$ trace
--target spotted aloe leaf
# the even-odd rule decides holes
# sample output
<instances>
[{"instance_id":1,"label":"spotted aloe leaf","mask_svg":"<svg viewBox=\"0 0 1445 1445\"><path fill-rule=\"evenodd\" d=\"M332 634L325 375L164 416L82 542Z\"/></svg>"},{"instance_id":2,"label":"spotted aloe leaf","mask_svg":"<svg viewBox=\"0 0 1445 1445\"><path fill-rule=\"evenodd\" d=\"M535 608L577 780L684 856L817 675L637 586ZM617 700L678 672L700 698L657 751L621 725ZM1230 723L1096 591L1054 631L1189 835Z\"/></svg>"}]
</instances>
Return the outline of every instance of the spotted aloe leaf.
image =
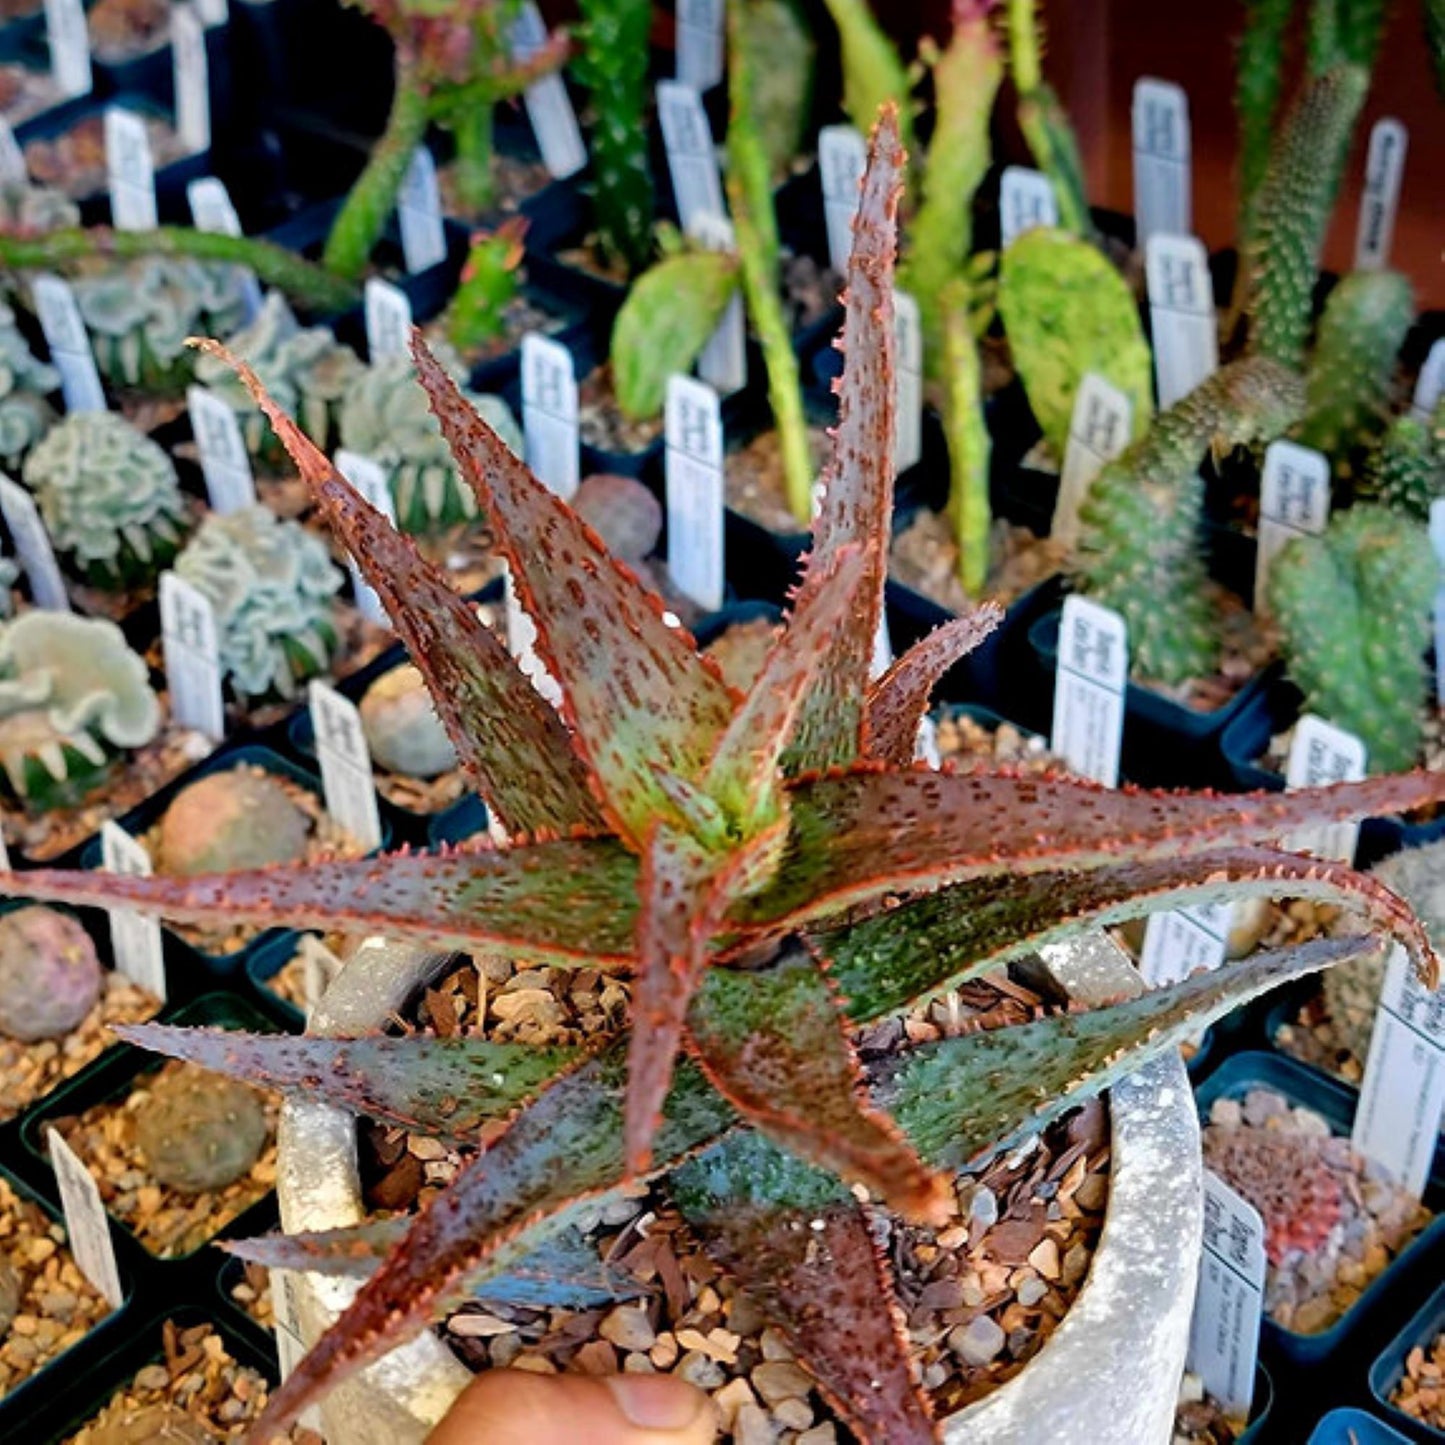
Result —
<instances>
[{"instance_id":1,"label":"spotted aloe leaf","mask_svg":"<svg viewBox=\"0 0 1445 1445\"><path fill-rule=\"evenodd\" d=\"M788 1150L850 1181L860 1183L900 1213L919 1222L940 1225L955 1211L950 1181L926 1167L887 1116L870 1107L860 1093L858 1065L837 1004L813 959L799 950L765 971L713 969L688 1012L689 1033L705 1076L743 1118Z\"/></svg>"},{"instance_id":2,"label":"spotted aloe leaf","mask_svg":"<svg viewBox=\"0 0 1445 1445\"><path fill-rule=\"evenodd\" d=\"M862 1208L833 1177L803 1162L753 1132L734 1135L673 1173L673 1196L712 1254L786 1334L802 1364L815 1376L821 1392L861 1440L900 1445L923 1445L938 1437L912 1370L901 1317L886 1269Z\"/></svg>"},{"instance_id":3,"label":"spotted aloe leaf","mask_svg":"<svg viewBox=\"0 0 1445 1445\"><path fill-rule=\"evenodd\" d=\"M480 620L472 606L454 592L443 573L356 492L298 425L276 405L252 370L214 342L202 347L232 366L265 413L328 520L378 596L424 678L461 763L476 788L509 833L599 831L603 817L590 792L585 768L576 756L560 719L517 667L502 640Z\"/></svg>"},{"instance_id":4,"label":"spotted aloe leaf","mask_svg":"<svg viewBox=\"0 0 1445 1445\"><path fill-rule=\"evenodd\" d=\"M609 554L588 524L537 479L470 407L450 377L416 334L413 348L422 384L461 469L496 532L520 604L536 626L535 652L561 688L561 712L572 730L574 745L594 774L616 829L640 848L654 818L672 812L665 792L657 783L658 766L688 781L699 781L736 705L731 693L685 631L666 622L661 600Z\"/></svg>"},{"instance_id":5,"label":"spotted aloe leaf","mask_svg":"<svg viewBox=\"0 0 1445 1445\"><path fill-rule=\"evenodd\" d=\"M127 1042L262 1086L293 1091L385 1121L450 1139L473 1138L482 1121L504 1117L576 1059L576 1050L492 1042L474 1036L442 1038L426 1034L348 1039L304 1038L147 1024L114 1026L114 1032Z\"/></svg>"}]
</instances>

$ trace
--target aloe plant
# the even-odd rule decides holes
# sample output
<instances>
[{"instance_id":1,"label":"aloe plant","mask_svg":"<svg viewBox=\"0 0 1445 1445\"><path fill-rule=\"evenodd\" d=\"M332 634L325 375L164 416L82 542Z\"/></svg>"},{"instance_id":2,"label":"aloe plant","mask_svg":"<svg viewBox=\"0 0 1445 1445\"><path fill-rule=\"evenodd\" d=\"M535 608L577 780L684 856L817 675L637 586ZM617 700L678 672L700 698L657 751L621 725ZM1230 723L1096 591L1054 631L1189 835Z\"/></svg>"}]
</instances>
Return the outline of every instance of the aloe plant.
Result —
<instances>
[{"instance_id":1,"label":"aloe plant","mask_svg":"<svg viewBox=\"0 0 1445 1445\"><path fill-rule=\"evenodd\" d=\"M1368 936L1319 940L1286 954L1267 954L1112 1007L904 1049L862 1075L853 1047L854 1028L1085 927L1236 893L1301 894L1352 906L1408 948L1428 977L1438 965L1409 907L1373 878L1254 843L1317 820L1407 808L1445 797L1445 778L1417 774L1316 791L1229 797L1111 792L1077 780L997 772L933 772L911 761L933 682L999 620L987 605L939 629L870 683L870 662L883 602L892 478L894 209L902 160L895 114L886 111L873 138L850 267L839 427L805 578L754 687L732 691L646 588L476 417L418 338L414 356L437 415L492 525L562 701L555 713L447 580L363 501L243 369L323 510L382 598L432 692L465 770L512 839L502 846L179 879L34 870L0 877L7 892L205 920L247 918L375 932L565 966L628 965L633 979L632 1027L584 1054L536 1053L467 1038L272 1039L161 1028L125 1031L152 1048L450 1137L473 1137L481 1120L508 1118L504 1130L411 1222L256 1242L246 1253L293 1267L369 1274L351 1307L274 1394L254 1438L269 1439L332 1382L365 1366L568 1230L581 1206L661 1175L713 1254L751 1291L860 1439L900 1445L937 1438L895 1321L892 1286L854 1186L910 1219L938 1223L954 1210L953 1178L1245 998L1286 979L1377 947Z\"/></svg>"}]
</instances>

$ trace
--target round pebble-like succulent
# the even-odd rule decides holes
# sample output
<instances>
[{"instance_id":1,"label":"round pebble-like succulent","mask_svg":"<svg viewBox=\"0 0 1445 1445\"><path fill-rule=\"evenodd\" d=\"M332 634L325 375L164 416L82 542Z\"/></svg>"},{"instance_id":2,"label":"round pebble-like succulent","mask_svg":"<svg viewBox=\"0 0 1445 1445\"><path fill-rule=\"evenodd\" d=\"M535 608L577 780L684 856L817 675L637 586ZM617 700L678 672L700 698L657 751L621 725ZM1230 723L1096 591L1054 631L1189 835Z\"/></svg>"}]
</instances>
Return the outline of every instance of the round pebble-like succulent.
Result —
<instances>
[{"instance_id":1,"label":"round pebble-like succulent","mask_svg":"<svg viewBox=\"0 0 1445 1445\"><path fill-rule=\"evenodd\" d=\"M179 1407L167 1404L155 1404L118 1412L104 1423L87 1431L88 1445L216 1445L218 1437L200 1421Z\"/></svg>"},{"instance_id":2,"label":"round pebble-like succulent","mask_svg":"<svg viewBox=\"0 0 1445 1445\"><path fill-rule=\"evenodd\" d=\"M382 767L405 776L424 779L435 777L457 766L457 755L436 713L431 697L418 670L409 664L389 670L376 680L362 698L359 709L368 747L373 760Z\"/></svg>"},{"instance_id":3,"label":"round pebble-like succulent","mask_svg":"<svg viewBox=\"0 0 1445 1445\"><path fill-rule=\"evenodd\" d=\"M661 535L664 521L662 504L647 486L636 478L610 473L598 473L583 479L572 501L573 509L597 532L610 552L623 561L634 565L643 561L655 550Z\"/></svg>"},{"instance_id":4,"label":"round pebble-like succulent","mask_svg":"<svg viewBox=\"0 0 1445 1445\"><path fill-rule=\"evenodd\" d=\"M278 781L263 772L242 767L208 774L182 790L169 805L161 821L158 866L166 874L181 875L254 868L295 861L305 856L310 832L310 819Z\"/></svg>"},{"instance_id":5,"label":"round pebble-like succulent","mask_svg":"<svg viewBox=\"0 0 1445 1445\"><path fill-rule=\"evenodd\" d=\"M0 1255L0 1339L4 1338L19 1311L22 1288L19 1275L8 1259Z\"/></svg>"},{"instance_id":6,"label":"round pebble-like succulent","mask_svg":"<svg viewBox=\"0 0 1445 1445\"><path fill-rule=\"evenodd\" d=\"M60 1037L75 1029L94 1008L101 994L103 974L91 937L74 917L45 906L29 905L0 916L0 1033L25 1043Z\"/></svg>"},{"instance_id":7,"label":"round pebble-like succulent","mask_svg":"<svg viewBox=\"0 0 1445 1445\"><path fill-rule=\"evenodd\" d=\"M224 1188L249 1172L264 1149L269 1131L258 1093L239 1082L187 1065L159 1074L136 1112L136 1143L152 1176L162 1184L189 1194Z\"/></svg>"}]
</instances>

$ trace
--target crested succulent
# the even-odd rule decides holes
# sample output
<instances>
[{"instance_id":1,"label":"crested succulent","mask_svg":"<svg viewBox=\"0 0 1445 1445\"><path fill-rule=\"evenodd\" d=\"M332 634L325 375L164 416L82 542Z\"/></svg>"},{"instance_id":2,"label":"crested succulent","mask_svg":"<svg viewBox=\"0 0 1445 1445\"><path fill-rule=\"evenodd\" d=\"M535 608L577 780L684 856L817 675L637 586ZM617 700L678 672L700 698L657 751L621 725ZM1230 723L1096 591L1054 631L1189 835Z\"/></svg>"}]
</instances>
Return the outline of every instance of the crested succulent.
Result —
<instances>
[{"instance_id":1,"label":"crested succulent","mask_svg":"<svg viewBox=\"0 0 1445 1445\"><path fill-rule=\"evenodd\" d=\"M1431 417L1423 420L1409 412L1401 414L1390 423L1368 463L1366 480L1369 492L1390 509L1422 521L1428 521L1431 502L1445 494L1445 398L1441 399Z\"/></svg>"},{"instance_id":2,"label":"crested succulent","mask_svg":"<svg viewBox=\"0 0 1445 1445\"><path fill-rule=\"evenodd\" d=\"M474 232L457 288L443 315L442 325L451 346L464 353L489 346L503 335L507 311L518 292L518 270L525 256L526 218L513 217L492 232Z\"/></svg>"},{"instance_id":3,"label":"crested succulent","mask_svg":"<svg viewBox=\"0 0 1445 1445\"><path fill-rule=\"evenodd\" d=\"M324 542L294 521L280 519L265 506L256 505L229 513L210 515L175 560L175 571L207 597L214 609L222 673L241 699L294 696L300 684L325 671L339 645L333 602L343 580L341 572L332 564Z\"/></svg>"},{"instance_id":4,"label":"crested succulent","mask_svg":"<svg viewBox=\"0 0 1445 1445\"><path fill-rule=\"evenodd\" d=\"M25 459L21 479L32 490L55 547L87 583L111 591L149 584L176 556L189 524L177 474L169 456L156 442L112 411L69 414L49 431Z\"/></svg>"},{"instance_id":5,"label":"crested succulent","mask_svg":"<svg viewBox=\"0 0 1445 1445\"><path fill-rule=\"evenodd\" d=\"M157 864L164 873L183 876L238 869L259 868L296 861L305 855L311 822L276 779L259 770L239 767L210 773L178 792L161 819Z\"/></svg>"},{"instance_id":6,"label":"crested succulent","mask_svg":"<svg viewBox=\"0 0 1445 1445\"><path fill-rule=\"evenodd\" d=\"M130 649L120 628L108 620L83 618L70 612L29 611L0 626L0 765L9 791L33 812L74 804L105 781L117 756L148 744L159 731L161 714L144 659Z\"/></svg>"},{"instance_id":7,"label":"crested succulent","mask_svg":"<svg viewBox=\"0 0 1445 1445\"><path fill-rule=\"evenodd\" d=\"M16 324L14 312L0 301L0 466L13 470L56 420L56 412L46 398L60 387L59 374L52 366L36 357Z\"/></svg>"},{"instance_id":8,"label":"crested succulent","mask_svg":"<svg viewBox=\"0 0 1445 1445\"><path fill-rule=\"evenodd\" d=\"M191 1067L184 1067L162 1072L148 1088L144 1106L136 1109L136 1143L152 1175L160 1183L188 1194L226 1187L251 1169L265 1145L269 1130L256 1092L244 1084Z\"/></svg>"},{"instance_id":9,"label":"crested succulent","mask_svg":"<svg viewBox=\"0 0 1445 1445\"><path fill-rule=\"evenodd\" d=\"M102 969L90 936L73 916L41 905L28 905L0 916L0 1034L27 1043L61 1037L75 1029L97 1004L102 988Z\"/></svg>"},{"instance_id":10,"label":"crested succulent","mask_svg":"<svg viewBox=\"0 0 1445 1445\"><path fill-rule=\"evenodd\" d=\"M408 777L433 778L458 766L457 753L441 722L421 674L415 667L407 665L389 669L368 688L358 707L371 759L379 766Z\"/></svg>"},{"instance_id":11,"label":"crested succulent","mask_svg":"<svg viewBox=\"0 0 1445 1445\"><path fill-rule=\"evenodd\" d=\"M0 184L0 229L35 235L78 225L81 213L75 202L61 191L50 187L10 180Z\"/></svg>"},{"instance_id":12,"label":"crested succulent","mask_svg":"<svg viewBox=\"0 0 1445 1445\"><path fill-rule=\"evenodd\" d=\"M1445 780L1421 773L1316 791L1224 797L1111 792L1066 777L930 770L911 761L933 681L998 622L990 606L951 622L869 681L885 581L893 466L892 224L902 161L894 115L885 112L874 138L850 267L840 422L805 577L754 687L734 693L628 569L486 428L418 338L415 359L438 416L495 530L561 702L555 712L445 577L359 497L281 411L266 406L322 507L379 592L429 685L468 775L512 841L501 846L185 879L29 870L0 884L31 896L142 908L200 922L249 918L369 931L570 967L612 963L631 970L633 1026L564 1062L472 1038L289 1039L151 1027L124 1036L222 1071L461 1139L489 1116L508 1121L391 1247L368 1229L251 1244L250 1257L353 1274L384 1250L349 1309L273 1395L255 1437L269 1439L332 1382L374 1361L630 1182L661 1177L715 1255L784 1334L839 1416L863 1440L902 1445L936 1438L895 1321L892 1284L855 1186L913 1221L943 1222L954 1209L953 1177L1127 1072L1137 1060L1268 986L1377 944L1360 936L1314 941L1293 952L1256 957L1112 1007L911 1046L859 1073L853 1029L1081 928L1232 893L1305 894L1353 905L1409 949L1429 977L1437 964L1412 914L1387 889L1345 867L1255 844L1309 821L1412 806L1445 796Z\"/></svg>"}]
</instances>

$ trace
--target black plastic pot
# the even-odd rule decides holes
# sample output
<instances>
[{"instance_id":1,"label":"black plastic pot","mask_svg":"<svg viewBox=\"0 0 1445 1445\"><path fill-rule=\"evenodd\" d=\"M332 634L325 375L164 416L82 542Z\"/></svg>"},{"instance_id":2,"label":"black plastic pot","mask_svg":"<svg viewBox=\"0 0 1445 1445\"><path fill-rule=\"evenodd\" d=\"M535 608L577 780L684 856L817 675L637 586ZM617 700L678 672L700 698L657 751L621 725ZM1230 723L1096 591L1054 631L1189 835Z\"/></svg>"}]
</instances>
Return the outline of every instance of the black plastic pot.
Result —
<instances>
[{"instance_id":1,"label":"black plastic pot","mask_svg":"<svg viewBox=\"0 0 1445 1445\"><path fill-rule=\"evenodd\" d=\"M1345 1408L1332 1411L1321 1420L1309 1439L1308 1445L1409 1445L1407 1438L1372 1415L1355 1408Z\"/></svg>"},{"instance_id":2,"label":"black plastic pot","mask_svg":"<svg viewBox=\"0 0 1445 1445\"><path fill-rule=\"evenodd\" d=\"M1409 1439L1421 1442L1445 1442L1445 1430L1434 1428L1406 1414L1391 1403L1390 1398L1404 1376L1407 1356L1417 1347L1428 1351L1434 1341L1445 1329L1445 1285L1442 1285L1376 1360L1370 1371L1370 1389L1378 1406L1393 1426Z\"/></svg>"}]
</instances>

